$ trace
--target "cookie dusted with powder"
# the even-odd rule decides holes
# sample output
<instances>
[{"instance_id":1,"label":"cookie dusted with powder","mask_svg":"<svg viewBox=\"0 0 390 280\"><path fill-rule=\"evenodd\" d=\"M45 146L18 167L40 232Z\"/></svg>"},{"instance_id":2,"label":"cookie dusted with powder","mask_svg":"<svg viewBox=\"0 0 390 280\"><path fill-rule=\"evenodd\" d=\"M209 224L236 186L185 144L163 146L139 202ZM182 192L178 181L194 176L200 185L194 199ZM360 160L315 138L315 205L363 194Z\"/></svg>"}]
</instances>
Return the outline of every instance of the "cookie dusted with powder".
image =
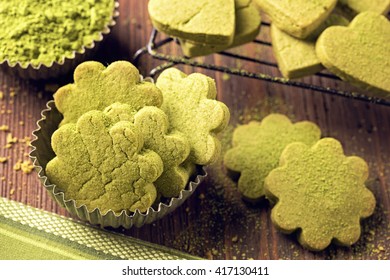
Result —
<instances>
[{"instance_id":1,"label":"cookie dusted with powder","mask_svg":"<svg viewBox=\"0 0 390 280\"><path fill-rule=\"evenodd\" d=\"M327 29L321 34L316 43L316 52L321 62L327 69L343 79L357 86L370 91L369 93L381 97L387 97L390 93L390 23L387 18L372 12L367 12L359 14L355 17L348 27L334 26Z\"/></svg>"},{"instance_id":2,"label":"cookie dusted with powder","mask_svg":"<svg viewBox=\"0 0 390 280\"><path fill-rule=\"evenodd\" d=\"M317 73L323 69L323 67L316 53L315 46L318 36L327 28L334 25L347 26L350 22L342 16L333 13L306 39L299 39L292 36L281 30L273 24L271 26L272 48L277 61L279 69L284 77L290 79L299 78Z\"/></svg>"},{"instance_id":3,"label":"cookie dusted with powder","mask_svg":"<svg viewBox=\"0 0 390 280\"><path fill-rule=\"evenodd\" d=\"M175 68L169 68L161 73L157 80L156 85L162 92L164 101L161 107L167 115L170 123L170 129L179 131L185 135L190 144L190 151L189 160L193 163L200 165L206 165L215 161L220 154L221 146L219 141L214 135L224 129L227 125L229 120L230 114L226 105L219 101L215 100L217 92L214 80L209 77L199 73L188 75Z\"/></svg>"},{"instance_id":4,"label":"cookie dusted with powder","mask_svg":"<svg viewBox=\"0 0 390 280\"><path fill-rule=\"evenodd\" d=\"M371 11L380 14L386 15L390 10L390 0L339 0L339 1L342 5L346 6L356 13L360 13L368 11Z\"/></svg>"},{"instance_id":5,"label":"cookie dusted with powder","mask_svg":"<svg viewBox=\"0 0 390 280\"><path fill-rule=\"evenodd\" d=\"M184 0L150 0L148 4L148 9L151 21L155 28L173 37L177 37L195 42L215 45L227 45L232 43L235 29L235 7L234 0L200 0L196 1Z\"/></svg>"},{"instance_id":6,"label":"cookie dusted with powder","mask_svg":"<svg viewBox=\"0 0 390 280\"><path fill-rule=\"evenodd\" d=\"M260 122L253 121L248 124L237 127L234 131L232 140L233 148L226 152L224 158L224 165L231 171L239 173L238 188L244 197L252 202L264 197L264 180L272 169L278 166L280 156L285 147L292 142L302 142L308 145L312 145L320 139L320 129L313 123L306 121L299 122L294 124L285 116L280 114L271 114L265 118Z\"/></svg>"},{"instance_id":7,"label":"cookie dusted with powder","mask_svg":"<svg viewBox=\"0 0 390 280\"><path fill-rule=\"evenodd\" d=\"M146 106L134 114L132 107L126 104L115 103L104 110L105 114L114 122L125 121L133 122L136 127L139 128L144 140L144 147L154 151L160 156L163 162L164 168L162 173L155 183L158 192L165 197L177 197L185 187L192 172L183 165L188 156L190 151L190 146L188 141L182 133L173 131L169 131L169 123L167 115L159 108L151 106Z\"/></svg>"},{"instance_id":8,"label":"cookie dusted with powder","mask_svg":"<svg viewBox=\"0 0 390 280\"><path fill-rule=\"evenodd\" d=\"M337 0L281 0L277 1L271 0L254 0L260 9L269 15L272 21L272 24L276 25L278 28L295 37L300 38L306 38L324 21L336 6Z\"/></svg>"},{"instance_id":9,"label":"cookie dusted with powder","mask_svg":"<svg viewBox=\"0 0 390 280\"><path fill-rule=\"evenodd\" d=\"M64 192L65 200L75 200L77 206L86 205L89 212L98 207L103 215L109 211L117 213L124 211L133 212L137 210L144 212L152 205L156 198L157 192L153 183L161 174L163 170L163 163L159 155L153 151L144 149L144 141L141 131L131 122L126 121L112 122L102 111L90 111L81 116L77 122L64 125L52 134L52 147L56 155L46 166L46 173L51 183L55 184L60 190Z\"/></svg>"},{"instance_id":10,"label":"cookie dusted with powder","mask_svg":"<svg viewBox=\"0 0 390 280\"><path fill-rule=\"evenodd\" d=\"M354 244L359 238L361 233L360 220L369 216L373 213L375 206L375 198L371 191L366 188L365 183L368 177L368 166L364 160L355 156L345 156L341 144L333 138L324 138L311 147L301 143L293 143L287 146L281 155L279 167L271 171L265 180L265 190L268 197L276 202L271 214L271 218L276 227L287 234L298 230L298 240L304 246L312 250L323 250L333 241L338 244L348 246Z\"/></svg>"},{"instance_id":11,"label":"cookie dusted with powder","mask_svg":"<svg viewBox=\"0 0 390 280\"><path fill-rule=\"evenodd\" d=\"M153 83L141 81L138 69L133 65L126 61L118 61L111 64L106 68L103 64L93 61L89 61L81 64L75 69L74 76L74 83L63 86L54 94L54 100L57 108L64 118L60 125L73 122L74 124L80 116L85 113L92 110L103 110L108 106L115 102L119 102L129 104L136 111L145 106L155 106L159 107L162 103L162 95L159 89Z\"/></svg>"},{"instance_id":12,"label":"cookie dusted with powder","mask_svg":"<svg viewBox=\"0 0 390 280\"><path fill-rule=\"evenodd\" d=\"M228 45L211 45L195 43L187 40L180 40L181 48L185 56L192 57L206 55L213 53L219 52L226 49L235 47L253 41L259 33L261 22L261 18L257 9L252 0L235 0L235 16L236 20L234 37L232 43Z\"/></svg>"}]
</instances>

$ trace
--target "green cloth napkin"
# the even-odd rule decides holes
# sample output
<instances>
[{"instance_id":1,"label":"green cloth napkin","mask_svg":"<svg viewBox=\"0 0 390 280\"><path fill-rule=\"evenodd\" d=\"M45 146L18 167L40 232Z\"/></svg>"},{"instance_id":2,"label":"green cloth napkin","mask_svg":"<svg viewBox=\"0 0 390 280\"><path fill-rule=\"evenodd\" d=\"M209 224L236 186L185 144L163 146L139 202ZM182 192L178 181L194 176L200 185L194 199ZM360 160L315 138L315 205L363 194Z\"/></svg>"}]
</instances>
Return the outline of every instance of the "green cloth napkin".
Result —
<instances>
[{"instance_id":1,"label":"green cloth napkin","mask_svg":"<svg viewBox=\"0 0 390 280\"><path fill-rule=\"evenodd\" d=\"M129 259L136 260L167 260L190 259L199 259L199 258L168 248L97 228L91 226L75 220L44 211L4 198L0 198L0 260L20 260L24 259L43 260L70 260L74 259L97 260Z\"/></svg>"}]
</instances>

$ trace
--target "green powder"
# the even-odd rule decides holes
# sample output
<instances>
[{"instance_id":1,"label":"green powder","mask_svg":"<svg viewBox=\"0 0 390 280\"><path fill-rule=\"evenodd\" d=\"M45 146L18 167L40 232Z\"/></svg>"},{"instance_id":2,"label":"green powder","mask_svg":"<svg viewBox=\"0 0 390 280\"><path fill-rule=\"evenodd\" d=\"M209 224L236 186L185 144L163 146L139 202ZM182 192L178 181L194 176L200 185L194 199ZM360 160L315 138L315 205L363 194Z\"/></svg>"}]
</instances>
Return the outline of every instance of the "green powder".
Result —
<instances>
[{"instance_id":1,"label":"green powder","mask_svg":"<svg viewBox=\"0 0 390 280\"><path fill-rule=\"evenodd\" d=\"M65 58L72 58L74 51L81 51L83 46L91 46L94 40L99 40L100 34L109 23L112 17L115 3L113 0L73 0L69 1L57 0L0 0L0 26L2 26L0 33L0 63L7 59L12 66L18 62L25 68L30 64L37 67L40 63L49 66L54 62L63 63Z\"/></svg>"}]
</instances>

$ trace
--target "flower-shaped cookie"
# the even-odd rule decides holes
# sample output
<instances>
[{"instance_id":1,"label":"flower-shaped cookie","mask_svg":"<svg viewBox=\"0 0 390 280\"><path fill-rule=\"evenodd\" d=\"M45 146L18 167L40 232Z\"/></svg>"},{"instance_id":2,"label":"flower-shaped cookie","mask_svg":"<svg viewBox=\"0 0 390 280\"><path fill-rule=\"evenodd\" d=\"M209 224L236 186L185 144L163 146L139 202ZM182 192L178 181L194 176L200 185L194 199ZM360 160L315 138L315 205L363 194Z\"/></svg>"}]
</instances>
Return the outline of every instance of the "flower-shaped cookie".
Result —
<instances>
[{"instance_id":1,"label":"flower-shaped cookie","mask_svg":"<svg viewBox=\"0 0 390 280\"><path fill-rule=\"evenodd\" d=\"M302 142L311 145L320 139L320 129L313 123L306 121L299 122L294 124L285 116L280 114L272 114L263 119L261 123L253 121L246 125L239 126L233 133L233 148L227 151L224 158L224 164L229 170L240 173L240 177L238 183L238 188L244 197L250 200L258 200L264 196L264 180L270 171L278 166L280 156L287 144L294 142Z\"/></svg>"},{"instance_id":2,"label":"flower-shaped cookie","mask_svg":"<svg viewBox=\"0 0 390 280\"><path fill-rule=\"evenodd\" d=\"M149 82L141 81L138 69L127 61L118 61L110 64L107 68L99 62L89 61L81 64L75 69L74 76L74 83L63 86L54 94L54 99L58 110L63 114L64 118L60 125L72 122L75 123L80 116L85 113L92 110L103 110L108 106L115 102L127 103L136 111L145 106L155 106L159 107L162 103L162 94L154 84Z\"/></svg>"},{"instance_id":3,"label":"flower-shaped cookie","mask_svg":"<svg viewBox=\"0 0 390 280\"><path fill-rule=\"evenodd\" d=\"M366 188L365 183L368 176L368 166L364 160L355 156L345 157L341 144L333 138L324 138L317 142L314 146L310 147L302 143L293 143L287 146L281 155L280 166L272 171L265 180L266 195L277 202L272 211L271 218L276 227L285 232L289 233L299 229L299 242L304 246L313 250L321 250L327 247L333 240L340 245L351 245L357 241L360 235L360 219L368 217L373 213L375 206L375 199L372 193Z\"/></svg>"},{"instance_id":4,"label":"flower-shaped cookie","mask_svg":"<svg viewBox=\"0 0 390 280\"><path fill-rule=\"evenodd\" d=\"M321 62L327 69L345 80L350 82L355 85L368 90L372 93L380 97L388 97L390 92L390 22L386 17L372 12L365 12L356 16L348 27L337 26L333 26L325 30L319 37L316 44L316 53Z\"/></svg>"},{"instance_id":5,"label":"flower-shaped cookie","mask_svg":"<svg viewBox=\"0 0 390 280\"><path fill-rule=\"evenodd\" d=\"M193 163L201 165L206 165L215 161L219 155L221 149L219 140L215 136L216 133L222 130L226 127L229 120L230 114L226 105L221 102L214 100L216 97L216 86L214 80L200 73L195 73L188 76L179 70L174 68L169 68L161 73L157 80L156 84L163 94L163 103L161 107L168 116L170 124L170 129L182 132L186 137L190 143L191 149L189 159Z\"/></svg>"},{"instance_id":6,"label":"flower-shaped cookie","mask_svg":"<svg viewBox=\"0 0 390 280\"><path fill-rule=\"evenodd\" d=\"M165 197L174 197L179 195L180 191L184 189L191 174L185 168L181 166L188 156L190 151L190 147L189 143L182 133L178 132L168 132L169 123L166 114L159 108L151 106L146 106L134 114L132 107L127 104L115 103L105 109L105 113L115 122L122 121L127 121L134 122L135 126L140 130L144 139L144 148L155 151L161 158L164 165L164 171L155 183L157 190Z\"/></svg>"},{"instance_id":7,"label":"flower-shaped cookie","mask_svg":"<svg viewBox=\"0 0 390 280\"><path fill-rule=\"evenodd\" d=\"M114 123L102 111L90 111L81 116L76 124L70 123L62 126L52 135L52 147L56 155L46 166L46 172L50 181L63 191L66 200L75 200L77 206L86 205L88 210L93 211L96 207L104 214L111 210L118 214L123 210L133 212L137 210L144 212L152 205L156 198L157 192L153 183L161 174L163 170L163 163L158 154L150 150L143 149L144 142L142 134L135 125L127 121L121 121Z\"/></svg>"}]
</instances>

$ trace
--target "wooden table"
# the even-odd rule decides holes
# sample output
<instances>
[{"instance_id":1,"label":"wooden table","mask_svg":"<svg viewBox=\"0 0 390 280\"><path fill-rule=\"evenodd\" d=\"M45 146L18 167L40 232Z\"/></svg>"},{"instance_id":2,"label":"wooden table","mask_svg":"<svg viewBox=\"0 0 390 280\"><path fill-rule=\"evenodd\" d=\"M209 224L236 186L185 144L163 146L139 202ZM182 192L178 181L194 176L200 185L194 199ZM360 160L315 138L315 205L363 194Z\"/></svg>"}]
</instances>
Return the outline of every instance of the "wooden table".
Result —
<instances>
[{"instance_id":1,"label":"wooden table","mask_svg":"<svg viewBox=\"0 0 390 280\"><path fill-rule=\"evenodd\" d=\"M266 115L273 112L286 114L295 121L310 120L319 125L323 135L339 139L343 144L347 155L357 155L369 162L370 176L367 185L377 198L377 206L374 215L362 222L362 235L359 241L350 248L331 246L325 251L314 253L302 248L294 235L285 235L278 232L270 221L270 205L266 203L261 205L250 205L242 201L234 182L229 179L220 161L207 168L209 175L190 198L170 215L150 225L128 230L116 229L128 235L178 249L201 257L213 259L390 259L390 213L390 107L336 96L325 95L317 92L185 66L180 68L187 72L202 72L216 79L219 100L224 102L231 110L231 120L228 129L220 135L225 150L229 146L232 130L236 126L254 119L259 120ZM0 133L0 157L6 157L7 161L0 164L0 183L2 196L36 207L68 216L65 210L56 205L43 188L35 172L27 174L18 169L17 162L28 161L28 140L47 101L52 99L49 83L63 85L67 80L44 82L22 80L4 73L0 73L0 91L4 94L0 100L0 125L3 129ZM147 11L147 1L123 0L120 4L120 16L110 36L104 42L96 58L106 64L119 59L131 60L135 52L147 44L152 28ZM250 70L275 75L280 75L277 69L242 63L238 61L229 62L219 55L204 58L207 63L245 67ZM161 63L147 55L140 58L139 67L144 75ZM240 49L249 55L273 59L269 49L260 50L250 44ZM305 82L334 87L340 83L332 80L315 77L304 78ZM18 139L16 143L7 144L9 134ZM167 47L165 51L175 54L177 47ZM261 31L267 38L268 28Z\"/></svg>"}]
</instances>

